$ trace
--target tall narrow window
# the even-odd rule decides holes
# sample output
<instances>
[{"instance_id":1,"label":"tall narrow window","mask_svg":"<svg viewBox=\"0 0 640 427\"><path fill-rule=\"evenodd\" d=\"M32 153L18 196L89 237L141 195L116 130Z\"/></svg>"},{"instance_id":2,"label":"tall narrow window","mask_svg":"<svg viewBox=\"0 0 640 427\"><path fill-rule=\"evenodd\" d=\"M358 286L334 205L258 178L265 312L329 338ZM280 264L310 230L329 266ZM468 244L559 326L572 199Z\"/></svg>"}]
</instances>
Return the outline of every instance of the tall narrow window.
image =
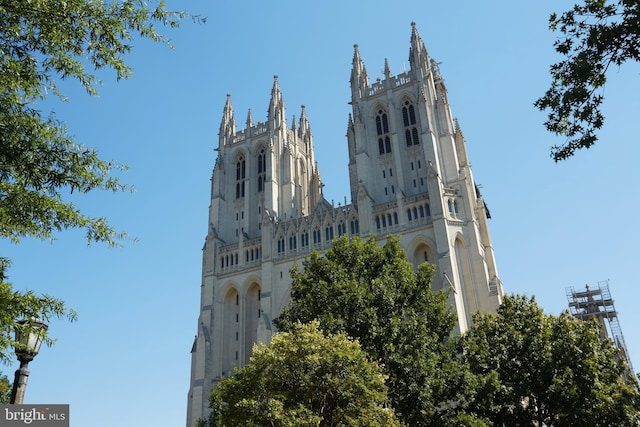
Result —
<instances>
[{"instance_id":1,"label":"tall narrow window","mask_svg":"<svg viewBox=\"0 0 640 427\"><path fill-rule=\"evenodd\" d=\"M416 119L414 106L412 105L409 106L409 111L410 123L412 124L416 124Z\"/></svg>"},{"instance_id":2,"label":"tall narrow window","mask_svg":"<svg viewBox=\"0 0 640 427\"><path fill-rule=\"evenodd\" d=\"M262 192L264 191L266 172L266 158L265 149L261 148L258 155L258 175L257 173L258 181L258 192Z\"/></svg>"},{"instance_id":3,"label":"tall narrow window","mask_svg":"<svg viewBox=\"0 0 640 427\"><path fill-rule=\"evenodd\" d=\"M378 138L378 142L379 154L382 155L387 154L391 152L391 143L389 133L389 126L387 113L383 109L379 109L375 118L376 124L376 130Z\"/></svg>"},{"instance_id":4,"label":"tall narrow window","mask_svg":"<svg viewBox=\"0 0 640 427\"><path fill-rule=\"evenodd\" d=\"M417 127L415 108L411 101L407 100L404 103L402 110L403 124L405 128L405 139L407 147L415 145L419 145L419 135Z\"/></svg>"},{"instance_id":5,"label":"tall narrow window","mask_svg":"<svg viewBox=\"0 0 640 427\"><path fill-rule=\"evenodd\" d=\"M245 196L245 186L246 168L245 159L241 156L238 160L236 164L236 198L240 198Z\"/></svg>"},{"instance_id":6,"label":"tall narrow window","mask_svg":"<svg viewBox=\"0 0 640 427\"><path fill-rule=\"evenodd\" d=\"M350 223L351 229L351 234L354 235L359 233L359 225L358 220L354 218L353 220L352 218Z\"/></svg>"},{"instance_id":7,"label":"tall narrow window","mask_svg":"<svg viewBox=\"0 0 640 427\"><path fill-rule=\"evenodd\" d=\"M334 236L334 233L333 228L331 225L327 225L325 229L325 240L329 242L333 240Z\"/></svg>"}]
</instances>

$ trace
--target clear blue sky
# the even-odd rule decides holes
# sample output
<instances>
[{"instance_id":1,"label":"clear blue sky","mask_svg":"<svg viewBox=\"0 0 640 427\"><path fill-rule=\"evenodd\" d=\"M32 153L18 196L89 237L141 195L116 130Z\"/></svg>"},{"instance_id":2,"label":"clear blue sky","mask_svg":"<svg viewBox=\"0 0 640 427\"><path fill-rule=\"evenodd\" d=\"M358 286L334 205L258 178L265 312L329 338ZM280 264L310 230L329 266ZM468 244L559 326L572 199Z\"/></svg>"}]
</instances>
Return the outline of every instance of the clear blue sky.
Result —
<instances>
[{"instance_id":1,"label":"clear blue sky","mask_svg":"<svg viewBox=\"0 0 640 427\"><path fill-rule=\"evenodd\" d=\"M639 67L631 64L613 72L605 92L606 124L595 147L557 165L549 159L549 146L563 142L543 129L544 115L531 106L549 84L548 67L556 59L547 25L549 12L567 9L572 2L454 1L359 2L326 0L322 2L170 1L168 6L208 17L206 26L185 22L180 30L167 31L176 47L172 50L146 41L137 42L128 60L135 70L131 79L115 83L113 73L100 74L105 83L98 98L87 97L75 83L63 85L70 103L53 105L59 118L64 119L79 142L99 149L102 157L130 165L123 179L137 188L134 194L91 194L76 201L91 214L108 217L114 226L140 239L117 250L98 245L87 248L81 232L61 232L55 242L25 241L18 246L0 241L0 254L14 259L9 275L16 288L46 292L63 299L80 313L77 322L52 321L50 333L59 340L33 361L25 400L30 403L70 403L72 427L154 426L183 426L185 422L191 347L196 330L201 282L201 250L207 229L207 212L218 129L227 92L231 94L238 124L242 126L251 107L254 120L265 120L274 73L279 75L289 122L304 103L314 135L315 150L328 200L342 201L349 194L346 133L350 92L348 83L354 43L358 44L371 80L381 76L385 57L395 75L407 69L411 21L415 21L431 56L440 62L452 108L466 136L473 171L493 216L490 225L498 268L507 293L534 294L548 313L558 313L567 307L565 289L608 279L635 368L640 369L640 311L638 307L638 209L637 160L640 151L635 128L640 113ZM16 365L0 367L11 377Z\"/></svg>"}]
</instances>

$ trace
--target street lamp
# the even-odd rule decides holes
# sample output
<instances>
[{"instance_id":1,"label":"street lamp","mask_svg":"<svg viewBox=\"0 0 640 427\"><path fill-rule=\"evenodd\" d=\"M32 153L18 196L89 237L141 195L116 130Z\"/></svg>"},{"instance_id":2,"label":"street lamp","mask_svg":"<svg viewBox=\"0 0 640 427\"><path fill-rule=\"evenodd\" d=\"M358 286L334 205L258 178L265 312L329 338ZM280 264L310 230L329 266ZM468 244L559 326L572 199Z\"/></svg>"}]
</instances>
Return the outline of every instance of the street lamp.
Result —
<instances>
[{"instance_id":1,"label":"street lamp","mask_svg":"<svg viewBox=\"0 0 640 427\"><path fill-rule=\"evenodd\" d=\"M23 403L27 380L29 375L28 364L37 355L43 340L44 334L48 328L48 324L36 319L27 320L25 319L17 322L18 325L15 330L16 340L20 345L15 351L17 357L20 363L19 369L15 371L15 376L10 403L13 404L21 404ZM31 326L28 330L26 326Z\"/></svg>"}]
</instances>

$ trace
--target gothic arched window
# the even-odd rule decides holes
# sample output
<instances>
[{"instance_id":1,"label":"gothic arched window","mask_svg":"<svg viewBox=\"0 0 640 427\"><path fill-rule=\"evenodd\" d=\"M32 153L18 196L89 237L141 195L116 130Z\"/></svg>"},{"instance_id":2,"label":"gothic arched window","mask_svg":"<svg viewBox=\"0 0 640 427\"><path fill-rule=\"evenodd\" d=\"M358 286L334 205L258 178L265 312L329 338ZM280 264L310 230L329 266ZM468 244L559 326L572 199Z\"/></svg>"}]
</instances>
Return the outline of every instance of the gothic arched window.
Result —
<instances>
[{"instance_id":1,"label":"gothic arched window","mask_svg":"<svg viewBox=\"0 0 640 427\"><path fill-rule=\"evenodd\" d=\"M331 226L330 224L325 227L325 241L330 242L333 240L334 236L334 231L332 225Z\"/></svg>"},{"instance_id":2,"label":"gothic arched window","mask_svg":"<svg viewBox=\"0 0 640 427\"><path fill-rule=\"evenodd\" d=\"M266 158L265 149L261 148L258 155L258 175L257 173L258 181L258 192L263 192L265 183L266 171Z\"/></svg>"},{"instance_id":3,"label":"gothic arched window","mask_svg":"<svg viewBox=\"0 0 640 427\"><path fill-rule=\"evenodd\" d=\"M245 196L245 180L246 176L245 159L241 156L238 160L236 164L236 198L240 198Z\"/></svg>"},{"instance_id":4,"label":"gothic arched window","mask_svg":"<svg viewBox=\"0 0 640 427\"><path fill-rule=\"evenodd\" d=\"M352 218L350 223L351 229L351 234L354 235L359 233L359 224L358 219L354 218Z\"/></svg>"},{"instance_id":5,"label":"gothic arched window","mask_svg":"<svg viewBox=\"0 0 640 427\"><path fill-rule=\"evenodd\" d=\"M419 145L419 135L416 124L417 123L416 119L415 108L413 104L409 100L405 100L402 110L403 123L405 128L405 138L407 147L414 145Z\"/></svg>"},{"instance_id":6,"label":"gothic arched window","mask_svg":"<svg viewBox=\"0 0 640 427\"><path fill-rule=\"evenodd\" d=\"M378 111L375 119L376 123L376 130L378 138L378 146L380 155L387 154L391 152L391 144L389 134L389 130L388 117L386 111L381 108Z\"/></svg>"}]
</instances>

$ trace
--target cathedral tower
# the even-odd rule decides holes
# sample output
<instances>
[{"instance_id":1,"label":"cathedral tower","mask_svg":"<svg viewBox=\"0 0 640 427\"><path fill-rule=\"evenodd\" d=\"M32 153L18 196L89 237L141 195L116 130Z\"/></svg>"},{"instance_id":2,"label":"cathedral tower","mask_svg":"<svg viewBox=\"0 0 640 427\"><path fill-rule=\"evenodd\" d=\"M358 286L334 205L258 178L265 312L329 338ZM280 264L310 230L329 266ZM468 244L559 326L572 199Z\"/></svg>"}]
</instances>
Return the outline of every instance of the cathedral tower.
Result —
<instances>
[{"instance_id":1,"label":"cathedral tower","mask_svg":"<svg viewBox=\"0 0 640 427\"><path fill-rule=\"evenodd\" d=\"M354 49L350 83L352 112L349 116L347 136L351 198L351 204L335 207L324 199L319 171L314 159L311 128L303 105L299 120L287 125L283 96L276 76L272 87L266 122L254 122L249 110L244 130L237 131L231 98L228 94L220 127L216 159L212 177L208 232L204 244L200 311L197 334L192 349L191 383L188 398L187 427L193 427L197 419L208 414L208 397L217 382L250 359L253 343L269 341L274 331L271 322L289 301L290 283L289 268L314 250L322 252L330 247L333 239L342 235L367 237L373 234L382 241L390 234L397 235L414 267L427 260L437 266L434 288L452 288L450 302L458 314L459 332L467 329L475 311L494 312L501 302L502 294L487 224L488 212L471 172L462 131L451 115L446 88L435 61L430 57L413 22L409 55L410 70L394 77L385 59L384 75L371 84L357 45Z\"/></svg>"}]
</instances>

